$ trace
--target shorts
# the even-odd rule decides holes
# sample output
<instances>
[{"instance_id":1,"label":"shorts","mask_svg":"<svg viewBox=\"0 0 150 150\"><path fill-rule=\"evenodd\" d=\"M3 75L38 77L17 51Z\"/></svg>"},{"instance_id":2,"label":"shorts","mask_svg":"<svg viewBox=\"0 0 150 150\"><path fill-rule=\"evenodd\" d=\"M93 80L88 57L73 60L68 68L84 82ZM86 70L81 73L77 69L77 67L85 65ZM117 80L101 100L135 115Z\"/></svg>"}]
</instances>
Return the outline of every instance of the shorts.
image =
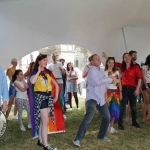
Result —
<instances>
[{"instance_id":1,"label":"shorts","mask_svg":"<svg viewBox=\"0 0 150 150\"><path fill-rule=\"evenodd\" d=\"M42 101L41 104L40 109L48 108L48 99L46 99Z\"/></svg>"},{"instance_id":2,"label":"shorts","mask_svg":"<svg viewBox=\"0 0 150 150\"><path fill-rule=\"evenodd\" d=\"M15 87L11 84L10 83L9 92L9 97L16 97L16 91Z\"/></svg>"},{"instance_id":3,"label":"shorts","mask_svg":"<svg viewBox=\"0 0 150 150\"><path fill-rule=\"evenodd\" d=\"M146 84L142 84L142 89L143 91L147 90L146 86L144 85ZM150 89L150 83L147 83L147 84Z\"/></svg>"},{"instance_id":4,"label":"shorts","mask_svg":"<svg viewBox=\"0 0 150 150\"><path fill-rule=\"evenodd\" d=\"M36 94L40 94L39 99L43 98L41 99L43 99L44 96L44 100L41 101L41 104L40 109L48 108L49 107L48 104L49 98L52 98L51 93L50 91L49 93L43 92L35 92Z\"/></svg>"}]
</instances>

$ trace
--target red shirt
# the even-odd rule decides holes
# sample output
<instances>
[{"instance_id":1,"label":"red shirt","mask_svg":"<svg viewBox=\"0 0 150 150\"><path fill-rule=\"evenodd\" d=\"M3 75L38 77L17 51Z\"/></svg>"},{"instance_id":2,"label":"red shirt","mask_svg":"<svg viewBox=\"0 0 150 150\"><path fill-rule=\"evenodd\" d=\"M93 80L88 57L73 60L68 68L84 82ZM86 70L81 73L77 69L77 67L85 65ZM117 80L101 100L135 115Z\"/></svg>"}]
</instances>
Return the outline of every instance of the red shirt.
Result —
<instances>
[{"instance_id":1,"label":"red shirt","mask_svg":"<svg viewBox=\"0 0 150 150\"><path fill-rule=\"evenodd\" d=\"M133 66L128 68L129 69L124 69L126 70L122 71L122 86L135 87L136 87L137 83L137 79L142 79L142 76L140 68L135 64ZM116 63L116 66L121 69L122 68L122 64L120 63Z\"/></svg>"}]
</instances>

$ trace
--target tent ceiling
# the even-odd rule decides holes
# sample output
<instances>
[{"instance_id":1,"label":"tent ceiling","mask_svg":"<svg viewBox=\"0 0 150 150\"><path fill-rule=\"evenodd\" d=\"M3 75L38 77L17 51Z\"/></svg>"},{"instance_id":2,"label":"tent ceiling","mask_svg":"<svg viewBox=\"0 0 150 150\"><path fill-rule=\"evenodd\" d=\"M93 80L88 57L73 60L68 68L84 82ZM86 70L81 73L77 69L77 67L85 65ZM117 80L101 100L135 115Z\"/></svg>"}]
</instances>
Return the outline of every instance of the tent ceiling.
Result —
<instances>
[{"instance_id":1,"label":"tent ceiling","mask_svg":"<svg viewBox=\"0 0 150 150\"><path fill-rule=\"evenodd\" d=\"M106 51L110 55L117 56L119 51L120 37L122 27L129 26L133 28L148 28L149 31L150 25L150 0L84 0L80 1L66 0L0 0L0 39L1 43L0 50L1 53L0 58L0 64L4 67L8 67L10 61L13 56L19 59L23 56L31 52L47 46L59 44L73 44L81 46L86 48L96 53L101 54L102 51Z\"/></svg>"}]
</instances>

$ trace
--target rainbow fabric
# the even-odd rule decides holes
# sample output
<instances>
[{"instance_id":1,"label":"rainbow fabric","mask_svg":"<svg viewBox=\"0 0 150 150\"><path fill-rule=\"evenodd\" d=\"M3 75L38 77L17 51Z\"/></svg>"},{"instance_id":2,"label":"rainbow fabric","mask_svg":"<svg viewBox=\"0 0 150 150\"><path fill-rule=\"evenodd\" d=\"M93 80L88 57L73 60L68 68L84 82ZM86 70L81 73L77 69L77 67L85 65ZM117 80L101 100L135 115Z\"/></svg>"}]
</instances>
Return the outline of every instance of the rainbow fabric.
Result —
<instances>
[{"instance_id":1,"label":"rainbow fabric","mask_svg":"<svg viewBox=\"0 0 150 150\"><path fill-rule=\"evenodd\" d=\"M51 119L49 116L48 132L48 134L56 133L65 132L66 129L65 126L62 110L58 103L58 100L54 105L54 115L55 123L53 124ZM38 133L36 129L35 123L34 108L34 92L33 88L34 90L34 84L33 86L30 82L29 85L29 95L30 111L31 120L32 128L32 134L33 138L37 138L38 137ZM52 83L52 91L51 91L53 98L55 95L55 87ZM51 73L50 72L50 76L57 82L53 74ZM31 76L37 73L35 72L37 71L32 71L34 72L31 72L30 76Z\"/></svg>"},{"instance_id":2,"label":"rainbow fabric","mask_svg":"<svg viewBox=\"0 0 150 150\"><path fill-rule=\"evenodd\" d=\"M119 117L120 113L120 103L118 89L114 90L109 89L108 88L107 93L109 104L109 110L111 118L115 118L115 122L118 122Z\"/></svg>"}]
</instances>

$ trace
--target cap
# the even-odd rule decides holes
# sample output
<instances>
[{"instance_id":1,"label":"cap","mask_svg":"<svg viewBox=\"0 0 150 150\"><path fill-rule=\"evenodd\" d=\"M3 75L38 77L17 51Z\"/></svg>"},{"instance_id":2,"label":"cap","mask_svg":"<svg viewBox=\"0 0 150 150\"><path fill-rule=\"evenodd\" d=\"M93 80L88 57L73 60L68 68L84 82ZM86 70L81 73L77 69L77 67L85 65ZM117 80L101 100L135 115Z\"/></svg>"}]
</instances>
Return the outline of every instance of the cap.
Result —
<instances>
[{"instance_id":1,"label":"cap","mask_svg":"<svg viewBox=\"0 0 150 150\"><path fill-rule=\"evenodd\" d=\"M14 58L11 60L11 64L13 62L17 62L17 60L18 59Z\"/></svg>"}]
</instances>

